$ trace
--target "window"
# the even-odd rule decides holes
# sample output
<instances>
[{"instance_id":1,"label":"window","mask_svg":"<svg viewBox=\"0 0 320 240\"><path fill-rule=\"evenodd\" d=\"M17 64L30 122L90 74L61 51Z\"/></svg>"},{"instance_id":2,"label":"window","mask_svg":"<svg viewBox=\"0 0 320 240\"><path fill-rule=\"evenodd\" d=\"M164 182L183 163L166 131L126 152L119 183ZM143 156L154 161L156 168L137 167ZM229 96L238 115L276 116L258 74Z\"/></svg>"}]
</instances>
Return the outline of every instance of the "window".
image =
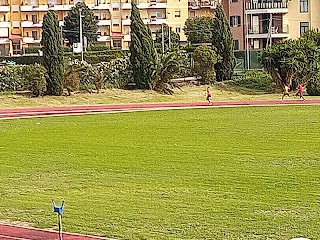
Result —
<instances>
[{"instance_id":1,"label":"window","mask_svg":"<svg viewBox=\"0 0 320 240\"><path fill-rule=\"evenodd\" d=\"M240 16L231 16L230 19L230 26L233 27L237 27L241 25L241 20Z\"/></svg>"},{"instance_id":2,"label":"window","mask_svg":"<svg viewBox=\"0 0 320 240\"><path fill-rule=\"evenodd\" d=\"M14 55L21 54L21 52L20 43L13 43L13 53Z\"/></svg>"},{"instance_id":3,"label":"window","mask_svg":"<svg viewBox=\"0 0 320 240\"><path fill-rule=\"evenodd\" d=\"M118 2L114 2L116 3L112 3L112 7L113 11L119 11L119 7L120 7Z\"/></svg>"},{"instance_id":4,"label":"window","mask_svg":"<svg viewBox=\"0 0 320 240\"><path fill-rule=\"evenodd\" d=\"M113 40L113 47L117 49L121 49L122 47L121 40Z\"/></svg>"},{"instance_id":5,"label":"window","mask_svg":"<svg viewBox=\"0 0 320 240\"><path fill-rule=\"evenodd\" d=\"M194 18L196 16L195 11L190 11L189 13L189 17L192 18Z\"/></svg>"},{"instance_id":6,"label":"window","mask_svg":"<svg viewBox=\"0 0 320 240\"><path fill-rule=\"evenodd\" d=\"M175 30L176 33L180 33L181 31L181 27L176 27Z\"/></svg>"},{"instance_id":7,"label":"window","mask_svg":"<svg viewBox=\"0 0 320 240\"><path fill-rule=\"evenodd\" d=\"M26 37L29 37L29 32L26 32Z\"/></svg>"},{"instance_id":8,"label":"window","mask_svg":"<svg viewBox=\"0 0 320 240\"><path fill-rule=\"evenodd\" d=\"M232 2L238 2L238 0L232 0Z\"/></svg>"},{"instance_id":9,"label":"window","mask_svg":"<svg viewBox=\"0 0 320 240\"><path fill-rule=\"evenodd\" d=\"M309 23L307 22L300 22L300 34L301 36L306 32L309 30Z\"/></svg>"},{"instance_id":10,"label":"window","mask_svg":"<svg viewBox=\"0 0 320 240\"><path fill-rule=\"evenodd\" d=\"M33 24L39 23L38 22L37 15L32 15L32 20Z\"/></svg>"},{"instance_id":11,"label":"window","mask_svg":"<svg viewBox=\"0 0 320 240\"><path fill-rule=\"evenodd\" d=\"M175 13L175 17L181 17L181 13L180 10L176 10Z\"/></svg>"},{"instance_id":12,"label":"window","mask_svg":"<svg viewBox=\"0 0 320 240\"><path fill-rule=\"evenodd\" d=\"M37 31L32 31L32 39L33 37L35 41L36 40L38 39L38 35Z\"/></svg>"},{"instance_id":13,"label":"window","mask_svg":"<svg viewBox=\"0 0 320 240\"><path fill-rule=\"evenodd\" d=\"M26 21L28 21L28 15L26 15L25 18Z\"/></svg>"},{"instance_id":14,"label":"window","mask_svg":"<svg viewBox=\"0 0 320 240\"><path fill-rule=\"evenodd\" d=\"M308 0L300 0L300 11L301 13L305 13L308 12Z\"/></svg>"},{"instance_id":15,"label":"window","mask_svg":"<svg viewBox=\"0 0 320 240\"><path fill-rule=\"evenodd\" d=\"M116 18L114 18L112 22L113 22L113 27L119 27L120 25L120 19Z\"/></svg>"},{"instance_id":16,"label":"window","mask_svg":"<svg viewBox=\"0 0 320 240\"><path fill-rule=\"evenodd\" d=\"M234 40L234 50L239 50L239 40Z\"/></svg>"}]
</instances>

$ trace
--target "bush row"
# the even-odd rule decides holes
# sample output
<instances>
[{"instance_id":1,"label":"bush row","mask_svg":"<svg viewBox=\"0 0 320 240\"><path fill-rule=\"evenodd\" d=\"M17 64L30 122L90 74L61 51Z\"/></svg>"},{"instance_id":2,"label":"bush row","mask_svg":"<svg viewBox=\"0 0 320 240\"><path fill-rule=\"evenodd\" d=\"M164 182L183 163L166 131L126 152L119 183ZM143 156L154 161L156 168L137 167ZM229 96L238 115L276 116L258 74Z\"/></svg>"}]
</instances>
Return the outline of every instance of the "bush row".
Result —
<instances>
[{"instance_id":1,"label":"bush row","mask_svg":"<svg viewBox=\"0 0 320 240\"><path fill-rule=\"evenodd\" d=\"M252 70L250 70L239 76L235 76L234 82L236 85L252 89L264 91L268 91L273 89L273 83L271 75L264 71Z\"/></svg>"},{"instance_id":2,"label":"bush row","mask_svg":"<svg viewBox=\"0 0 320 240\"><path fill-rule=\"evenodd\" d=\"M46 79L45 81L46 74L46 70L42 65L38 64L32 65L24 65L8 66L4 66L0 67L0 91L4 92L5 91L22 91L27 90L31 91L34 95L38 96L44 94L46 90Z\"/></svg>"}]
</instances>

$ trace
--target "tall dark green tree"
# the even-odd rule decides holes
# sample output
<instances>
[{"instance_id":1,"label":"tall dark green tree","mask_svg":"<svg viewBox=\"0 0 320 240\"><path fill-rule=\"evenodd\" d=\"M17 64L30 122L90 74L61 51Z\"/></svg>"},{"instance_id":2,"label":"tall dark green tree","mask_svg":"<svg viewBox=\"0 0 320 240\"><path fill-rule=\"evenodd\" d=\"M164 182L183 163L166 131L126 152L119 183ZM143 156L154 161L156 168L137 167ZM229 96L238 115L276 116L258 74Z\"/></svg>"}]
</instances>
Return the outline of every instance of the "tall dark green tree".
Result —
<instances>
[{"instance_id":1,"label":"tall dark green tree","mask_svg":"<svg viewBox=\"0 0 320 240\"><path fill-rule=\"evenodd\" d=\"M218 55L220 55L222 60L215 65L216 73L216 77L217 81L229 80L233 79L234 68L235 66L234 48L234 44L232 35L231 30L228 19L226 17L225 13L221 4L218 4L215 14L215 18L212 30L212 44L216 49Z\"/></svg>"},{"instance_id":2,"label":"tall dark green tree","mask_svg":"<svg viewBox=\"0 0 320 240\"><path fill-rule=\"evenodd\" d=\"M83 37L84 35L87 39L89 45L90 44L97 42L98 21L95 17L93 11L89 9L87 5L83 2L79 2L73 7L71 9L68 13L68 15L64 18L63 37L67 39L69 41L69 45L73 45L73 43L80 42L79 32L80 30L80 14L79 10L81 9L82 20L83 32Z\"/></svg>"},{"instance_id":3,"label":"tall dark green tree","mask_svg":"<svg viewBox=\"0 0 320 240\"><path fill-rule=\"evenodd\" d=\"M47 94L52 95L61 95L63 91L64 81L64 71L63 56L61 44L61 35L59 29L59 24L57 16L54 12L50 10L44 17L43 19L42 34L42 38L41 42L43 53L43 64L46 69L47 73L46 79L47 85Z\"/></svg>"},{"instance_id":4,"label":"tall dark green tree","mask_svg":"<svg viewBox=\"0 0 320 240\"><path fill-rule=\"evenodd\" d=\"M142 89L153 89L152 80L152 75L156 68L156 59L157 57L151 33L149 27L144 24L140 16L140 13L135 1L132 1L131 22L131 33L130 56L130 61L132 66L133 74L133 78L137 88Z\"/></svg>"},{"instance_id":5,"label":"tall dark green tree","mask_svg":"<svg viewBox=\"0 0 320 240\"><path fill-rule=\"evenodd\" d=\"M179 46L180 42L180 35L172 30L171 26L170 29L170 42L172 47L174 47ZM164 25L163 28L163 38L164 42L165 50L168 50L169 46L169 27L168 25ZM155 32L156 36L155 40L155 44L157 49L162 49L162 28L161 28Z\"/></svg>"}]
</instances>

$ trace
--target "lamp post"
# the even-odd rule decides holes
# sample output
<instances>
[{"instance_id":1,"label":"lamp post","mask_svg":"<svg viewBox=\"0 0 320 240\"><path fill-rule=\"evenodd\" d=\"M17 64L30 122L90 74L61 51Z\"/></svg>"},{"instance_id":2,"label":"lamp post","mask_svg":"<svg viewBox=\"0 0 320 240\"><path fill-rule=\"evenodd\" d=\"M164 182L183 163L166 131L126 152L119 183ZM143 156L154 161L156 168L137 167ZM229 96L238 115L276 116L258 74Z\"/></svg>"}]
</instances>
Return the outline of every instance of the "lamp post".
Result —
<instances>
[{"instance_id":1,"label":"lamp post","mask_svg":"<svg viewBox=\"0 0 320 240\"><path fill-rule=\"evenodd\" d=\"M162 36L162 52L164 55L164 29L163 24L161 24Z\"/></svg>"},{"instance_id":2,"label":"lamp post","mask_svg":"<svg viewBox=\"0 0 320 240\"><path fill-rule=\"evenodd\" d=\"M83 56L83 38L82 23L82 14L81 16L82 9L79 9L79 26L80 24L79 29L80 31L79 36L80 34L80 39L81 55L81 61L82 63L84 59Z\"/></svg>"}]
</instances>

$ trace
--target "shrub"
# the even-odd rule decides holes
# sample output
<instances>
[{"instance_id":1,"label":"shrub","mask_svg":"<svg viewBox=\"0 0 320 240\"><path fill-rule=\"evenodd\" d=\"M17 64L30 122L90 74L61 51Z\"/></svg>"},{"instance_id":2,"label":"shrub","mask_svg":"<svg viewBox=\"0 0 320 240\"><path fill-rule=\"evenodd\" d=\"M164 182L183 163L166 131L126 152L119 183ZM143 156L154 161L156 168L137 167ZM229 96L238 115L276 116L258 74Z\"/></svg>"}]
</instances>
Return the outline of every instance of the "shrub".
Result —
<instances>
[{"instance_id":1,"label":"shrub","mask_svg":"<svg viewBox=\"0 0 320 240\"><path fill-rule=\"evenodd\" d=\"M0 57L0 61L6 60L7 61L13 61L17 63L15 64L22 65L27 65L38 64L42 64L42 61L43 57L41 56L36 56L32 55L34 56L27 56L9 57Z\"/></svg>"},{"instance_id":2,"label":"shrub","mask_svg":"<svg viewBox=\"0 0 320 240\"><path fill-rule=\"evenodd\" d=\"M78 70L76 66L77 65L70 65L68 66L67 67L65 73L66 76L65 77L66 81L65 82L66 86L65 86L68 92L69 97L71 94L71 92L79 90L80 86L80 80Z\"/></svg>"},{"instance_id":3,"label":"shrub","mask_svg":"<svg viewBox=\"0 0 320 240\"><path fill-rule=\"evenodd\" d=\"M312 77L311 78L308 82L307 85L307 91L308 95L315 96L320 96L320 72L317 73L317 74Z\"/></svg>"},{"instance_id":4,"label":"shrub","mask_svg":"<svg viewBox=\"0 0 320 240\"><path fill-rule=\"evenodd\" d=\"M72 53L73 51L72 47L66 46L62 46L62 49L64 53Z\"/></svg>"},{"instance_id":5,"label":"shrub","mask_svg":"<svg viewBox=\"0 0 320 240\"><path fill-rule=\"evenodd\" d=\"M23 75L27 83L27 89L32 92L33 95L37 97L44 95L46 91L46 70L42 65L36 64L35 65L31 65L25 66L24 74Z\"/></svg>"},{"instance_id":6,"label":"shrub","mask_svg":"<svg viewBox=\"0 0 320 240\"><path fill-rule=\"evenodd\" d=\"M40 49L41 51L41 47L39 46L31 46L24 48L25 55L26 54L38 54L39 52Z\"/></svg>"},{"instance_id":7,"label":"shrub","mask_svg":"<svg viewBox=\"0 0 320 240\"><path fill-rule=\"evenodd\" d=\"M252 89L259 90L267 91L272 89L272 79L271 75L264 71L252 70L246 72L243 75L236 77L234 81L236 85Z\"/></svg>"},{"instance_id":8,"label":"shrub","mask_svg":"<svg viewBox=\"0 0 320 240\"><path fill-rule=\"evenodd\" d=\"M105 45L97 44L93 44L95 45L90 45L87 49L87 51L103 51L110 50L110 47Z\"/></svg>"},{"instance_id":9,"label":"shrub","mask_svg":"<svg viewBox=\"0 0 320 240\"><path fill-rule=\"evenodd\" d=\"M26 85L27 85L25 80L23 74L25 71L26 66L19 66L15 65L17 66L4 66L0 67L0 90L1 92L8 91L15 91L26 90Z\"/></svg>"},{"instance_id":10,"label":"shrub","mask_svg":"<svg viewBox=\"0 0 320 240\"><path fill-rule=\"evenodd\" d=\"M46 82L44 78L46 76L46 72L43 66L38 64L32 65L24 65L6 66L0 67L0 91L23 91L28 90L32 92L36 96L43 95L46 89Z\"/></svg>"}]
</instances>

